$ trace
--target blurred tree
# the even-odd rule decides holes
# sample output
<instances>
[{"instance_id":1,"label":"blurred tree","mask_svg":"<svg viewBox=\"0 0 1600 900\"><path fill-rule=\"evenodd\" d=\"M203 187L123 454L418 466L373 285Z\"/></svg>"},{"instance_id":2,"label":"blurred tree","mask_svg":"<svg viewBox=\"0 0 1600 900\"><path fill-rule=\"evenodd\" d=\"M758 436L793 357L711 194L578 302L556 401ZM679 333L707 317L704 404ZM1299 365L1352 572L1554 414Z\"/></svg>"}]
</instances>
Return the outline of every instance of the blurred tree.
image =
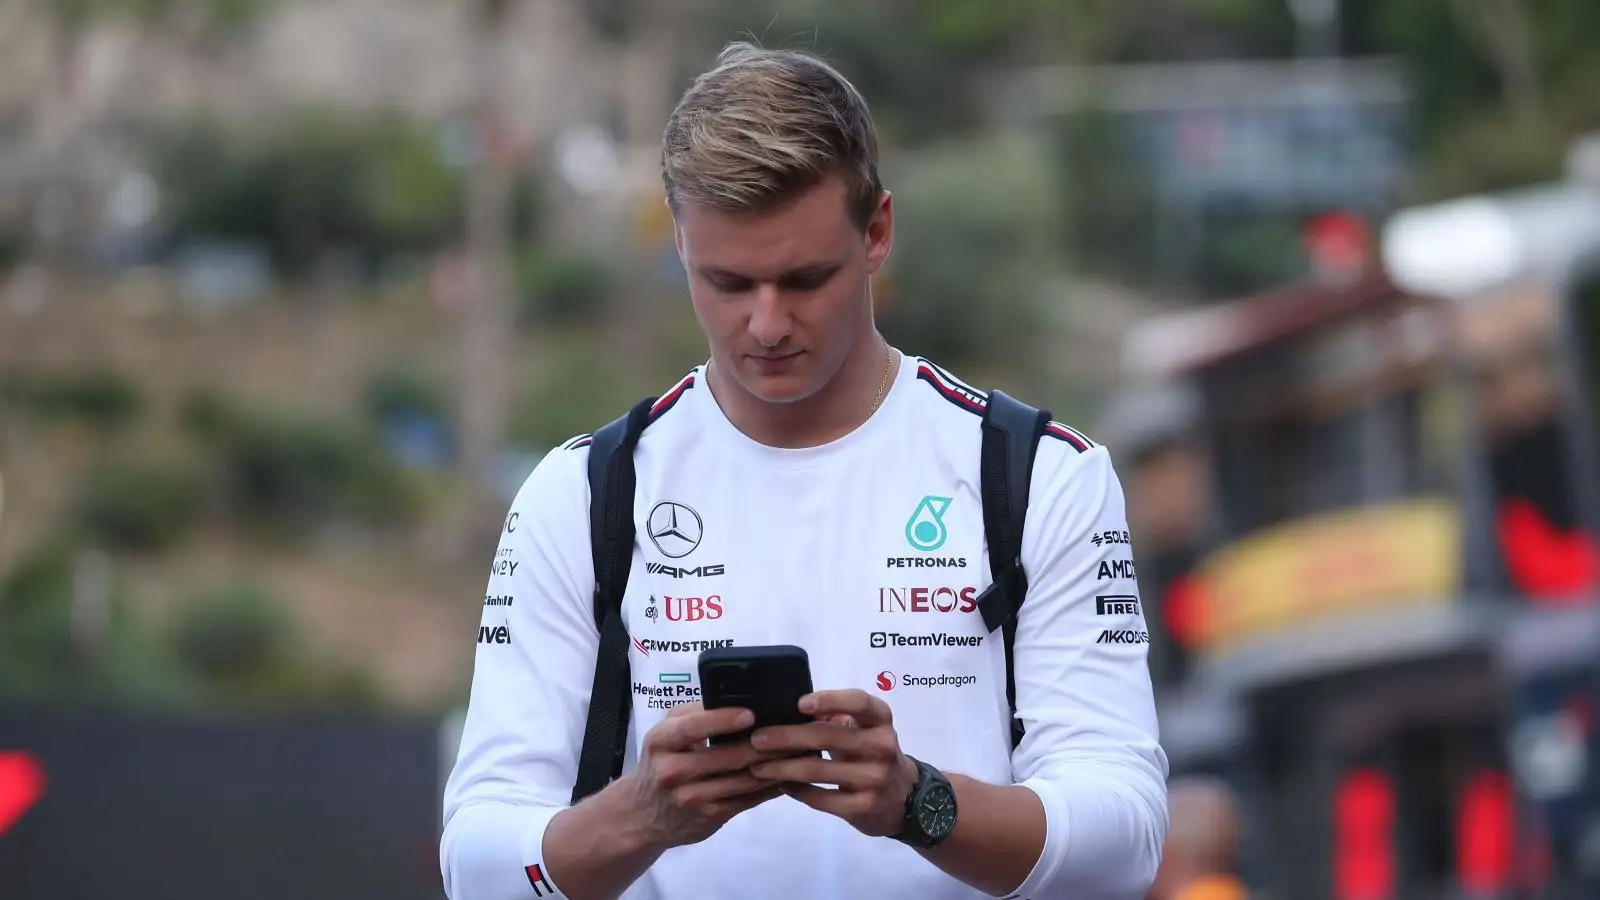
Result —
<instances>
[{"instance_id":1,"label":"blurred tree","mask_svg":"<svg viewBox=\"0 0 1600 900\"><path fill-rule=\"evenodd\" d=\"M322 418L284 410L261 411L242 408L203 391L189 398L182 414L188 429L211 449L220 493L232 514L244 521L298 535L313 527L342 521L382 529L405 524L423 503L418 484L385 449L374 430L356 422Z\"/></svg>"},{"instance_id":2,"label":"blurred tree","mask_svg":"<svg viewBox=\"0 0 1600 900\"><path fill-rule=\"evenodd\" d=\"M1039 141L1012 134L998 134L968 142L949 142L894 161L888 173L897 190L896 247L887 273L893 287L883 299L881 317L886 334L904 347L954 368L974 363L1022 366L1030 358L1031 341L1043 332L1044 295L1052 276L1058 274L1061 225L1056 176Z\"/></svg>"},{"instance_id":3,"label":"blurred tree","mask_svg":"<svg viewBox=\"0 0 1600 900\"><path fill-rule=\"evenodd\" d=\"M504 108L505 70L509 44L506 35L516 0L470 0L470 13L475 24L473 119L477 135L477 150L469 178L467 213L467 236L474 286L462 325L460 399L462 466L472 485L480 491L488 487L504 430L509 400L510 339L514 322L510 284L510 231L513 219L512 184L512 138Z\"/></svg>"},{"instance_id":4,"label":"blurred tree","mask_svg":"<svg viewBox=\"0 0 1600 900\"><path fill-rule=\"evenodd\" d=\"M551 343L530 368L514 409L509 436L517 445L540 453L580 434L589 433L600 427L645 396L662 391L662 383L631 377L625 367L595 364L609 352L600 338L573 333Z\"/></svg>"},{"instance_id":5,"label":"blurred tree","mask_svg":"<svg viewBox=\"0 0 1600 900\"><path fill-rule=\"evenodd\" d=\"M307 650L304 638L282 601L254 582L244 581L217 585L197 592L185 601L170 631L171 648L180 669L197 680L210 703L230 708L371 708L383 700L374 683L354 668L320 658Z\"/></svg>"},{"instance_id":6,"label":"blurred tree","mask_svg":"<svg viewBox=\"0 0 1600 900\"><path fill-rule=\"evenodd\" d=\"M80 481L75 506L76 518L87 536L110 548L143 551L159 551L169 548L194 522L199 509L200 485L192 470L171 465L128 459L114 459L97 465Z\"/></svg>"},{"instance_id":7,"label":"blurred tree","mask_svg":"<svg viewBox=\"0 0 1600 900\"><path fill-rule=\"evenodd\" d=\"M25 412L45 421L79 421L105 431L120 428L135 421L145 408L135 380L121 372L98 368L85 368L73 371L41 372L8 371L0 382L0 399L20 412Z\"/></svg>"},{"instance_id":8,"label":"blurred tree","mask_svg":"<svg viewBox=\"0 0 1600 900\"><path fill-rule=\"evenodd\" d=\"M1156 199L1150 177L1138 164L1125 130L1114 115L1093 108L1060 117L1055 126L1051 144L1054 155L1054 181L1060 186L1064 205L1063 244L1075 269L1101 277L1111 277L1136 283L1148 281L1156 272L1157 255Z\"/></svg>"},{"instance_id":9,"label":"blurred tree","mask_svg":"<svg viewBox=\"0 0 1600 900\"><path fill-rule=\"evenodd\" d=\"M91 576L106 563L77 537L58 533L23 556L0 583L0 699L25 702L128 703L142 704L183 702L193 696L153 632L130 601L114 570L98 585Z\"/></svg>"},{"instance_id":10,"label":"blurred tree","mask_svg":"<svg viewBox=\"0 0 1600 900\"><path fill-rule=\"evenodd\" d=\"M96 124L105 111L87 105L80 89L89 62L83 55L84 36L96 22L109 19L129 20L144 26L183 19L191 32L214 32L242 27L275 4L278 0L27 0L50 17L54 25L49 48L51 76L48 95L38 107L38 130L46 171L39 200L42 214L37 220L46 223L37 251L41 264L56 265L83 218L76 215L73 182L68 173L69 149Z\"/></svg>"},{"instance_id":11,"label":"blurred tree","mask_svg":"<svg viewBox=\"0 0 1600 900\"><path fill-rule=\"evenodd\" d=\"M354 253L374 266L385 257L427 251L460 228L463 189L458 177L447 167L429 133L395 117L358 118L342 112L311 109L272 123L265 135L194 121L161 137L154 150L156 172L172 188L166 215L170 242L222 238L262 244L280 270L294 278L313 271L326 254L337 252Z\"/></svg>"},{"instance_id":12,"label":"blurred tree","mask_svg":"<svg viewBox=\"0 0 1600 900\"><path fill-rule=\"evenodd\" d=\"M1600 55L1593 53L1593 36L1600 33L1600 5L1589 0L1412 0L1403 4L1373 0L1346 0L1346 29L1351 52L1394 54L1405 63L1414 95L1422 158L1418 183L1419 199L1433 199L1557 178L1567 141L1576 134L1600 126Z\"/></svg>"},{"instance_id":13,"label":"blurred tree","mask_svg":"<svg viewBox=\"0 0 1600 900\"><path fill-rule=\"evenodd\" d=\"M606 302L613 286L613 274L605 259L596 253L567 248L540 247L527 249L518 255L516 272L518 302L517 321L524 328L555 325L597 324L606 310Z\"/></svg>"}]
</instances>

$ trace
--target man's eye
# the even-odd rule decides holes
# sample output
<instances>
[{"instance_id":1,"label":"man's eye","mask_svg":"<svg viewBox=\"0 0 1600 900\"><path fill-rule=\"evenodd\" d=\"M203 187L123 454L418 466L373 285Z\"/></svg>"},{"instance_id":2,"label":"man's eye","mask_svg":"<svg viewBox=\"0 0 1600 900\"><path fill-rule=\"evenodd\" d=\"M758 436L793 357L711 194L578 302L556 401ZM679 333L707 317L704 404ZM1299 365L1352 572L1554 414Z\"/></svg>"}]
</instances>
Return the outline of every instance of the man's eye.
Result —
<instances>
[{"instance_id":1,"label":"man's eye","mask_svg":"<svg viewBox=\"0 0 1600 900\"><path fill-rule=\"evenodd\" d=\"M831 277L831 273L820 273L794 276L785 280L784 287L789 290L803 292L813 291L819 289L825 285Z\"/></svg>"},{"instance_id":2,"label":"man's eye","mask_svg":"<svg viewBox=\"0 0 1600 900\"><path fill-rule=\"evenodd\" d=\"M743 293L749 291L752 287L752 283L746 279L713 278L709 279L713 287L724 293Z\"/></svg>"}]
</instances>

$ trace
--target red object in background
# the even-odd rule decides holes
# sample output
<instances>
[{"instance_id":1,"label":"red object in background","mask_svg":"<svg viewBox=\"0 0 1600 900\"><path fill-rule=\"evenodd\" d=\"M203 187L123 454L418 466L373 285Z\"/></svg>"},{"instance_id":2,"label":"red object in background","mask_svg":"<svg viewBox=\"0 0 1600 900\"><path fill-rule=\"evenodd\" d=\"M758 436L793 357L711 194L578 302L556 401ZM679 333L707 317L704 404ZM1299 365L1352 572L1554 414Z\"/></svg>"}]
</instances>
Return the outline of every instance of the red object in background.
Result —
<instances>
[{"instance_id":1,"label":"red object in background","mask_svg":"<svg viewBox=\"0 0 1600 900\"><path fill-rule=\"evenodd\" d=\"M1590 602L1600 568L1600 555L1593 540L1583 531L1563 532L1554 527L1529 500L1518 497L1507 497L1499 503L1497 528L1508 571L1516 588L1540 605L1556 606Z\"/></svg>"},{"instance_id":2,"label":"red object in background","mask_svg":"<svg viewBox=\"0 0 1600 900\"><path fill-rule=\"evenodd\" d=\"M1334 805L1333 853L1334 897L1338 900L1393 900L1395 870L1393 833L1395 810L1393 785L1388 776L1377 769L1361 769L1350 772L1342 779L1335 792Z\"/></svg>"},{"instance_id":3,"label":"red object in background","mask_svg":"<svg viewBox=\"0 0 1600 900\"><path fill-rule=\"evenodd\" d=\"M1187 649L1194 649L1203 641L1206 633L1206 599L1199 581L1191 576L1181 576L1168 582L1161 597L1163 622L1170 637L1176 644Z\"/></svg>"},{"instance_id":4,"label":"red object in background","mask_svg":"<svg viewBox=\"0 0 1600 900\"><path fill-rule=\"evenodd\" d=\"M1515 843L1515 815L1510 782L1503 772L1486 770L1474 774L1462 791L1457 816L1457 870L1459 886L1469 893L1494 896L1510 887Z\"/></svg>"},{"instance_id":5,"label":"red object in background","mask_svg":"<svg viewBox=\"0 0 1600 900\"><path fill-rule=\"evenodd\" d=\"M18 821L27 811L44 796L45 776L43 768L32 755L24 752L0 753L0 835Z\"/></svg>"},{"instance_id":6,"label":"red object in background","mask_svg":"<svg viewBox=\"0 0 1600 900\"><path fill-rule=\"evenodd\" d=\"M1372 241L1369 228L1360 217L1345 212L1331 212L1315 216L1306 224L1303 234L1303 245L1315 273L1324 276L1335 276L1359 274L1367 269L1371 261Z\"/></svg>"}]
</instances>

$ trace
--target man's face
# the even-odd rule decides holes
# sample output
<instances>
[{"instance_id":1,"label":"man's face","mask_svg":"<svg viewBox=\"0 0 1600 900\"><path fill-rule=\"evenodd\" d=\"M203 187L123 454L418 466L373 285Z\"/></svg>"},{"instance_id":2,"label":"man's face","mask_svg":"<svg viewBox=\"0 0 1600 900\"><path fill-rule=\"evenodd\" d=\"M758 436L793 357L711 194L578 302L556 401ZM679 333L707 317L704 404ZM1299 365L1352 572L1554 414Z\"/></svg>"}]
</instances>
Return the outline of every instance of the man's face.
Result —
<instances>
[{"instance_id":1,"label":"man's face","mask_svg":"<svg viewBox=\"0 0 1600 900\"><path fill-rule=\"evenodd\" d=\"M687 271L693 307L709 344L714 365L753 396L770 403L789 403L810 397L830 382L860 338L872 328L869 279L887 257L892 241L892 206L885 191L865 232L849 217L843 181L832 176L786 204L768 212L736 214L688 203L675 214L677 248Z\"/></svg>"}]
</instances>

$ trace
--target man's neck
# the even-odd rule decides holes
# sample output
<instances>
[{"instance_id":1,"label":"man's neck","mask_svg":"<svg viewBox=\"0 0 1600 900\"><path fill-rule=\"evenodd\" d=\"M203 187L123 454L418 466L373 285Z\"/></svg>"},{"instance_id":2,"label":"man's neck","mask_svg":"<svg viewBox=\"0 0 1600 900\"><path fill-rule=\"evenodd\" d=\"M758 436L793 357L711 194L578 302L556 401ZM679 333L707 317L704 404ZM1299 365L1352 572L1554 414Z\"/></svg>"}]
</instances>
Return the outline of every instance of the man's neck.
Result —
<instances>
[{"instance_id":1,"label":"man's neck","mask_svg":"<svg viewBox=\"0 0 1600 900\"><path fill-rule=\"evenodd\" d=\"M885 342L875 330L860 340L836 375L821 390L809 397L790 403L768 403L752 395L713 363L709 367L708 384L713 397L732 424L751 439L771 447L797 449L823 445L844 436L864 424L883 400L873 401L881 384L885 397L894 373L887 373L892 361Z\"/></svg>"}]
</instances>

